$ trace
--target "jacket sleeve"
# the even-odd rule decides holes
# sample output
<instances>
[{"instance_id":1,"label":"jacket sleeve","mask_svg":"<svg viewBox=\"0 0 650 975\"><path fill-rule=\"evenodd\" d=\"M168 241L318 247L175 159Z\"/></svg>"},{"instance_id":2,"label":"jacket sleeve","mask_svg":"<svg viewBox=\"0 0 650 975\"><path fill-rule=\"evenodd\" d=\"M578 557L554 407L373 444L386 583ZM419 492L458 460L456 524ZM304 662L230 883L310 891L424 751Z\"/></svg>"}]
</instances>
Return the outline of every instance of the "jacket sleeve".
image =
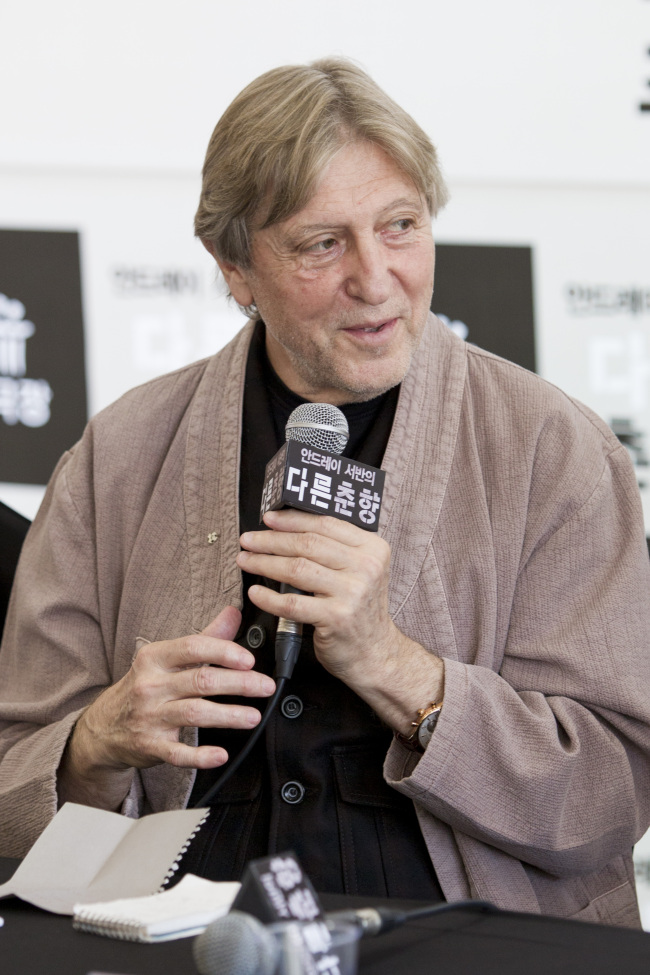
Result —
<instances>
[{"instance_id":1,"label":"jacket sleeve","mask_svg":"<svg viewBox=\"0 0 650 975\"><path fill-rule=\"evenodd\" d=\"M504 652L498 671L457 660L445 660L445 704L426 753L419 759L395 741L386 759L386 780L449 826L555 876L592 872L621 853L627 854L649 825L650 809L650 571L635 477L625 449L613 447L589 495L569 517L551 531L537 534L518 570Z\"/></svg>"},{"instance_id":2,"label":"jacket sleeve","mask_svg":"<svg viewBox=\"0 0 650 975\"><path fill-rule=\"evenodd\" d=\"M79 713L110 683L110 671L99 621L96 562L93 525L92 491L83 488L91 479L84 473L83 444L63 456L53 477L40 510L26 538L16 576L0 654L0 856L22 857L57 811L56 776L60 758ZM75 496L70 491L69 480L72 468L77 471Z\"/></svg>"}]
</instances>

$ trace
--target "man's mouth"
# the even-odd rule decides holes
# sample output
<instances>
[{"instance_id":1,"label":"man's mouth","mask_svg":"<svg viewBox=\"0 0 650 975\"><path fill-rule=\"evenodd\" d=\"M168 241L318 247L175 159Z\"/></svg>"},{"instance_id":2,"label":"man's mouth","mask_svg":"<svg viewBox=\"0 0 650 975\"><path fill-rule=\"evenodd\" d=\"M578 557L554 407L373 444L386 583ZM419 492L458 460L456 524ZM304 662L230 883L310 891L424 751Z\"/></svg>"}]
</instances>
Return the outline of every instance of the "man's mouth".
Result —
<instances>
[{"instance_id":1,"label":"man's mouth","mask_svg":"<svg viewBox=\"0 0 650 975\"><path fill-rule=\"evenodd\" d=\"M361 325L357 326L352 326L347 330L366 333L376 333L382 331L387 326L393 323L396 319L392 319L375 325L371 325L365 326Z\"/></svg>"}]
</instances>

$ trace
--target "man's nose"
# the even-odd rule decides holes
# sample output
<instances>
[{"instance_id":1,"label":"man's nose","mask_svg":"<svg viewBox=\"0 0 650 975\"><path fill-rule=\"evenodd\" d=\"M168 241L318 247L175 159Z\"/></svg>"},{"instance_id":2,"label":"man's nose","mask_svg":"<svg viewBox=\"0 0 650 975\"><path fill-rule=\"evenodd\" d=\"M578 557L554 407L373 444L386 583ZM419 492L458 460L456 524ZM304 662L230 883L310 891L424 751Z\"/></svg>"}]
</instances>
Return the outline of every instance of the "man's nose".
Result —
<instances>
[{"instance_id":1,"label":"man's nose","mask_svg":"<svg viewBox=\"0 0 650 975\"><path fill-rule=\"evenodd\" d=\"M392 273L389 264L389 254L383 244L373 236L372 239L358 240L349 256L348 275L346 283L346 290L349 296L359 299L370 305L381 305L389 299L391 289Z\"/></svg>"}]
</instances>

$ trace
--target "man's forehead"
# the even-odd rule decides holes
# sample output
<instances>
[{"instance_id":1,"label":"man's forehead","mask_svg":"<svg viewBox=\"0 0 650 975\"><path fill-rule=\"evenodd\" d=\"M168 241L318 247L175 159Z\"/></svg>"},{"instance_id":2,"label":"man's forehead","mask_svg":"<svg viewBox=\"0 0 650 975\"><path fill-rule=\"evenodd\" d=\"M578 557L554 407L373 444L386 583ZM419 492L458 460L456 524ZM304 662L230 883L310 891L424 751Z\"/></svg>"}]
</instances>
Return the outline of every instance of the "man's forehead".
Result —
<instances>
[{"instance_id":1,"label":"man's forehead","mask_svg":"<svg viewBox=\"0 0 650 975\"><path fill-rule=\"evenodd\" d=\"M336 229L343 229L354 220L354 214L338 212L334 204L330 212L324 207L321 219L314 219L314 208L310 208L309 203L305 208L276 226L279 235L292 238L299 237L307 237L315 233ZM379 222L392 216L397 212L419 210L426 209L426 203L414 188L411 196L401 196L382 206L372 213L375 219Z\"/></svg>"}]
</instances>

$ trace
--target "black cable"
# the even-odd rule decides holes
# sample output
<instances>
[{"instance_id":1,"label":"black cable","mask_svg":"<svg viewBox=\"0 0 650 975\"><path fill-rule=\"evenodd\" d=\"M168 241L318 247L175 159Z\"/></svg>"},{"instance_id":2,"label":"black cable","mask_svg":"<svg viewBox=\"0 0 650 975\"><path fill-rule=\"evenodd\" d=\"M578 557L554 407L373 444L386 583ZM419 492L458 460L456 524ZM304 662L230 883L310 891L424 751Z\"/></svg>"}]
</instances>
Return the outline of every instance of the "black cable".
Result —
<instances>
[{"instance_id":1,"label":"black cable","mask_svg":"<svg viewBox=\"0 0 650 975\"><path fill-rule=\"evenodd\" d=\"M277 704L288 678L279 676L276 683L276 691L268 701L260 722L250 736L248 740L231 765L199 800L194 804L194 808L204 807L209 804L214 797L238 769L249 754L258 740Z\"/></svg>"},{"instance_id":2,"label":"black cable","mask_svg":"<svg viewBox=\"0 0 650 975\"><path fill-rule=\"evenodd\" d=\"M230 779L250 753L266 726L270 717L287 682L291 677L300 652L302 641L302 624L280 617L275 639L275 671L276 691L268 701L260 722L232 764L200 799L194 804L194 808L202 807L210 803L220 790ZM279 590L283 593L289 592L304 594L301 590L283 582Z\"/></svg>"},{"instance_id":3,"label":"black cable","mask_svg":"<svg viewBox=\"0 0 650 975\"><path fill-rule=\"evenodd\" d=\"M374 937L391 931L395 928L409 922L451 911L464 910L480 913L501 913L500 909L490 902L478 900L461 901L430 904L420 908L412 909L398 909L378 906L358 909L327 912L326 919L343 921L357 925L361 929L362 937Z\"/></svg>"},{"instance_id":4,"label":"black cable","mask_svg":"<svg viewBox=\"0 0 650 975\"><path fill-rule=\"evenodd\" d=\"M462 900L437 905L414 909L406 911L406 920L410 921L440 913L453 910L465 910L474 911L480 913L501 913L501 910L495 905L490 902L481 900Z\"/></svg>"}]
</instances>

